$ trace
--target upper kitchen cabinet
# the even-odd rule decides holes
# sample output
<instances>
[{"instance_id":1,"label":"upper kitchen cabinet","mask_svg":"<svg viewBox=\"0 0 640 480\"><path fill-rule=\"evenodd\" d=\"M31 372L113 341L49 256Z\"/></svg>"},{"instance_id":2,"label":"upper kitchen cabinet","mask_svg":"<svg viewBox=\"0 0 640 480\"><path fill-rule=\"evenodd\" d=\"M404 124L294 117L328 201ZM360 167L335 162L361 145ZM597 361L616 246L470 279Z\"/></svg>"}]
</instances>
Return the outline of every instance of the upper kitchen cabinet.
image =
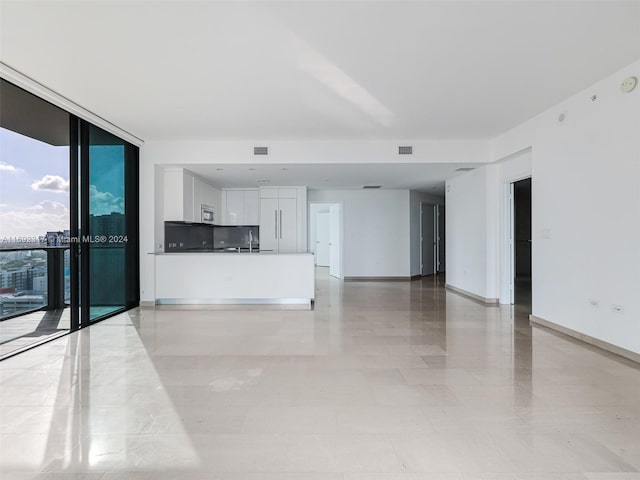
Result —
<instances>
[{"instance_id":1,"label":"upper kitchen cabinet","mask_svg":"<svg viewBox=\"0 0 640 480\"><path fill-rule=\"evenodd\" d=\"M223 221L225 225L259 225L260 221L260 197L258 189L225 189L222 193L225 213Z\"/></svg>"},{"instance_id":2,"label":"upper kitchen cabinet","mask_svg":"<svg viewBox=\"0 0 640 480\"><path fill-rule=\"evenodd\" d=\"M164 174L164 221L194 221L194 196L193 198L194 187L193 182L194 178L191 173L181 168L166 168Z\"/></svg>"},{"instance_id":3,"label":"upper kitchen cabinet","mask_svg":"<svg viewBox=\"0 0 640 480\"><path fill-rule=\"evenodd\" d=\"M215 213L214 221L219 223L220 201L220 191L193 174L189 171L181 168L166 168L164 174L164 221L173 221L201 222L201 216L202 204L212 208Z\"/></svg>"},{"instance_id":4,"label":"upper kitchen cabinet","mask_svg":"<svg viewBox=\"0 0 640 480\"><path fill-rule=\"evenodd\" d=\"M298 193L299 188L305 188L305 192L307 187L261 187L260 190L260 198L287 198L298 199Z\"/></svg>"},{"instance_id":5,"label":"upper kitchen cabinet","mask_svg":"<svg viewBox=\"0 0 640 480\"><path fill-rule=\"evenodd\" d=\"M270 250L281 253L300 252L306 251L307 207L307 200L306 187L268 187L260 189L260 231L261 235L260 244L261 250Z\"/></svg>"}]
</instances>

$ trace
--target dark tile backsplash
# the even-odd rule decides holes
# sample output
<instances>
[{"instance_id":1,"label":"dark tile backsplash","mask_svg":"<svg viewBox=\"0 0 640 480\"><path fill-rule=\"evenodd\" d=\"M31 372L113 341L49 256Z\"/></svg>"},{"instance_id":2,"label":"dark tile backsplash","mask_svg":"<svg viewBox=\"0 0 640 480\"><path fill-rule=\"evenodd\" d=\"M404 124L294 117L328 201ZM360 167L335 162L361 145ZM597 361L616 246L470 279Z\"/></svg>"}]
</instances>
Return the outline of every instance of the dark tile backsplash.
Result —
<instances>
[{"instance_id":1,"label":"dark tile backsplash","mask_svg":"<svg viewBox=\"0 0 640 480\"><path fill-rule=\"evenodd\" d=\"M259 249L259 226L219 226L207 224L184 222L165 222L165 252L212 251L230 249L249 248L249 238L253 238L252 248Z\"/></svg>"}]
</instances>

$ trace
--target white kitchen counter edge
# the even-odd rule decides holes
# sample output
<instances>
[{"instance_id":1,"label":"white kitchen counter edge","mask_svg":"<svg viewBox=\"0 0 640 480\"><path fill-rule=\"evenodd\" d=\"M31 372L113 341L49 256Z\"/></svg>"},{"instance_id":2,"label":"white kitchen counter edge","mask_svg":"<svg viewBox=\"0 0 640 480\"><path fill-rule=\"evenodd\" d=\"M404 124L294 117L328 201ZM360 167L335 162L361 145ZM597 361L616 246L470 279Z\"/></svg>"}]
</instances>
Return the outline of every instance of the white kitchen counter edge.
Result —
<instances>
[{"instance_id":1,"label":"white kitchen counter edge","mask_svg":"<svg viewBox=\"0 0 640 480\"><path fill-rule=\"evenodd\" d=\"M313 253L307 252L292 252L290 253L268 252L208 252L152 252L148 253L149 255L162 256L183 256L206 255L213 255L236 256L245 256L249 255L254 256L265 256L269 255L282 256L307 255L313 255Z\"/></svg>"}]
</instances>

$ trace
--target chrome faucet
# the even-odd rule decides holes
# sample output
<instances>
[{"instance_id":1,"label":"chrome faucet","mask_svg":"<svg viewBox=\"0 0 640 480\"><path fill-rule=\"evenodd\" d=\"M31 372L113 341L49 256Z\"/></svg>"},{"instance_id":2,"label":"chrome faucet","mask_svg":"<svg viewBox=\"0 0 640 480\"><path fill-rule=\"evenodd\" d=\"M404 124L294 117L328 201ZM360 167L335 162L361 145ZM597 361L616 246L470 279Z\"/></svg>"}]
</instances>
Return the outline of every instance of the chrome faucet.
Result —
<instances>
[{"instance_id":1,"label":"chrome faucet","mask_svg":"<svg viewBox=\"0 0 640 480\"><path fill-rule=\"evenodd\" d=\"M252 253L252 247L253 239L253 235L251 230L249 230L249 253Z\"/></svg>"}]
</instances>

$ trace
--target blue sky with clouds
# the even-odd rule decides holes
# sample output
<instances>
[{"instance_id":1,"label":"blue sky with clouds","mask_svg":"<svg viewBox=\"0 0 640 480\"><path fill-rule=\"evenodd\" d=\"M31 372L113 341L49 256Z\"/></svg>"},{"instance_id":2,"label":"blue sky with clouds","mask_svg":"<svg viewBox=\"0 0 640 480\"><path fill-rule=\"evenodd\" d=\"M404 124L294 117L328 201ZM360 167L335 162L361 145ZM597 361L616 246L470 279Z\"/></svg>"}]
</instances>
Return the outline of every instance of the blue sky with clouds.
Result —
<instances>
[{"instance_id":1,"label":"blue sky with clouds","mask_svg":"<svg viewBox=\"0 0 640 480\"><path fill-rule=\"evenodd\" d=\"M0 237L23 236L39 236L48 231L69 229L69 146L53 146L0 127ZM124 211L124 174L122 157L123 146L95 146L90 149L90 199L92 214L101 215Z\"/></svg>"}]
</instances>

